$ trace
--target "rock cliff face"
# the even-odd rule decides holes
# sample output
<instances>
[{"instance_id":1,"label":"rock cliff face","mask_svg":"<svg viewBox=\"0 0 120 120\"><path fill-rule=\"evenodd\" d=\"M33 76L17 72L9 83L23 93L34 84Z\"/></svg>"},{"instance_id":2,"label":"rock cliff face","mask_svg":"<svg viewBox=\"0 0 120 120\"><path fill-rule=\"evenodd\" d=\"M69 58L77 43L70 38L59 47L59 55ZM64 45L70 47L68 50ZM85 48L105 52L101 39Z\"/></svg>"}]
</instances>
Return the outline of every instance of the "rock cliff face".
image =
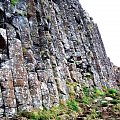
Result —
<instances>
[{"instance_id":1,"label":"rock cliff face","mask_svg":"<svg viewBox=\"0 0 120 120\"><path fill-rule=\"evenodd\" d=\"M44 107L48 109L54 105L58 105L60 100L65 100L69 98L67 83L70 82L74 82L79 83L78 88L81 88L82 85L87 86L91 88L95 86L100 89L104 86L110 88L114 88L118 89L116 84L114 71L113 66L110 61L106 54L105 50L97 24L94 23L92 19L83 9L80 4L78 0L20 0L15 6L11 5L9 0L1 0L0 3L0 69L0 117L6 116L11 117L18 111L23 110L29 110L33 108L42 108Z\"/></svg>"}]
</instances>

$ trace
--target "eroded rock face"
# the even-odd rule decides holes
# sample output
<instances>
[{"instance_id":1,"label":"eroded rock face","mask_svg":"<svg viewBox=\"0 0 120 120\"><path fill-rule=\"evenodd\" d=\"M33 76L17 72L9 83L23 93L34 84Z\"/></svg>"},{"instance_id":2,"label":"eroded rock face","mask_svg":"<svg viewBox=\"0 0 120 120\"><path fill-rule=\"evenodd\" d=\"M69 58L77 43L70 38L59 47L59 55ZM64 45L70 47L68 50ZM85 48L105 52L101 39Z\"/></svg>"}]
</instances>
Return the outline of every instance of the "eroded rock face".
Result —
<instances>
[{"instance_id":1,"label":"eroded rock face","mask_svg":"<svg viewBox=\"0 0 120 120\"><path fill-rule=\"evenodd\" d=\"M2 38L6 38L6 44L4 47L4 51L1 51L0 56L0 117L6 116L11 117L18 111L23 110L30 110L33 108L41 108L45 107L48 109L54 105L58 105L60 100L65 100L69 98L68 90L67 86L67 82L76 82L80 85L85 85L89 87L95 86L100 89L104 86L110 88L114 88L118 89L116 83L114 72L112 65L109 59L106 54L102 40L97 26L84 10L82 8L78 0L21 0L14 6L10 6L10 1L6 1L6 3L0 2L0 9L1 19L0 30L6 31L6 34L2 35L1 33ZM1 38L0 40L0 46L2 46Z\"/></svg>"}]
</instances>

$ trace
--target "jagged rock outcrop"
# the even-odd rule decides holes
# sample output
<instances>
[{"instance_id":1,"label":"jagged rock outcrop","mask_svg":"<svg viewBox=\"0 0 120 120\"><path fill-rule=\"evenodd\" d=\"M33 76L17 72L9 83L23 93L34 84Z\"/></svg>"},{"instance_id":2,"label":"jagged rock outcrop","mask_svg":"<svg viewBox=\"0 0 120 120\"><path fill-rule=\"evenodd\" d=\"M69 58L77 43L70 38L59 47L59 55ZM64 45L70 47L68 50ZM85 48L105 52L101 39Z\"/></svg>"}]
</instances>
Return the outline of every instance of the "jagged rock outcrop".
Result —
<instances>
[{"instance_id":1,"label":"jagged rock outcrop","mask_svg":"<svg viewBox=\"0 0 120 120\"><path fill-rule=\"evenodd\" d=\"M0 24L0 117L6 116L11 118L18 111L25 110L29 110L33 108L42 108L44 107L48 109L54 105L58 105L60 100L65 100L69 98L67 82L75 82L79 83L79 87L83 85L90 87L97 86L100 90L104 86L110 88L114 88L118 89L116 83L114 72L112 65L109 59L106 54L105 50L97 24L94 23L92 19L83 9L80 4L78 0L20 0L15 6L11 5L9 0L0 2L0 17L1 15Z\"/></svg>"}]
</instances>

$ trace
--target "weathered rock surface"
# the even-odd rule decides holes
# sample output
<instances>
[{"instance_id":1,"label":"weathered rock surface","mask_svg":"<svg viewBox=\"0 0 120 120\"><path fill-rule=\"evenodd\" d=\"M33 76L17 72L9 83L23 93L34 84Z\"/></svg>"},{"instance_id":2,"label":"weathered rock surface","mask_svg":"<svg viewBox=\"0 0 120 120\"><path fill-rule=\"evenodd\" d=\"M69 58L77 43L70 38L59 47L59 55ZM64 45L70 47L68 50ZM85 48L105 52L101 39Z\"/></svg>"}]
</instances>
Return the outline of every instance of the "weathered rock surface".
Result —
<instances>
[{"instance_id":1,"label":"weathered rock surface","mask_svg":"<svg viewBox=\"0 0 120 120\"><path fill-rule=\"evenodd\" d=\"M15 6L11 6L9 0L5 2L0 1L0 64L0 117L6 116L11 118L17 111L26 110L30 110L33 108L41 108L45 107L48 109L54 105L58 105L60 100L65 100L69 98L68 90L67 86L67 82L76 82L81 85L85 85L89 87L95 86L100 89L104 86L110 88L114 88L118 89L116 82L113 66L110 61L106 54L105 50L97 24L94 23L92 19L83 9L80 4L78 0L20 0Z\"/></svg>"},{"instance_id":2,"label":"weathered rock surface","mask_svg":"<svg viewBox=\"0 0 120 120\"><path fill-rule=\"evenodd\" d=\"M115 79L117 83L117 84L120 88L120 67L115 66L113 67L115 75Z\"/></svg>"}]
</instances>

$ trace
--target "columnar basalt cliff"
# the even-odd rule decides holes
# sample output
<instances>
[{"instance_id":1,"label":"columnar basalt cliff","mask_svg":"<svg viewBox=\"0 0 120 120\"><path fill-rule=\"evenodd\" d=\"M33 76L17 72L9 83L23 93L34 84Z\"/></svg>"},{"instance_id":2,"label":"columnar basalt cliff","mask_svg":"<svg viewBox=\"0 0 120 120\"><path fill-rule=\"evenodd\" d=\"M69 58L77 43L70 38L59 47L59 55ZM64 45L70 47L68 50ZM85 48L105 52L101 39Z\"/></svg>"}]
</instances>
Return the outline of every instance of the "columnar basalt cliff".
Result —
<instances>
[{"instance_id":1,"label":"columnar basalt cliff","mask_svg":"<svg viewBox=\"0 0 120 120\"><path fill-rule=\"evenodd\" d=\"M20 0L16 5L11 5L9 0L1 0L0 3L0 117L6 116L11 117L18 111L25 110L30 110L33 108L42 108L44 107L48 109L54 105L58 105L60 100L65 100L69 98L69 89L67 86L67 82L74 82L79 83L76 93L82 86L86 86L91 88L95 86L100 89L104 86L110 88L114 88L118 89L112 64L106 54L105 50L97 24L94 23L92 19L83 9L80 4L78 0Z\"/></svg>"}]
</instances>

